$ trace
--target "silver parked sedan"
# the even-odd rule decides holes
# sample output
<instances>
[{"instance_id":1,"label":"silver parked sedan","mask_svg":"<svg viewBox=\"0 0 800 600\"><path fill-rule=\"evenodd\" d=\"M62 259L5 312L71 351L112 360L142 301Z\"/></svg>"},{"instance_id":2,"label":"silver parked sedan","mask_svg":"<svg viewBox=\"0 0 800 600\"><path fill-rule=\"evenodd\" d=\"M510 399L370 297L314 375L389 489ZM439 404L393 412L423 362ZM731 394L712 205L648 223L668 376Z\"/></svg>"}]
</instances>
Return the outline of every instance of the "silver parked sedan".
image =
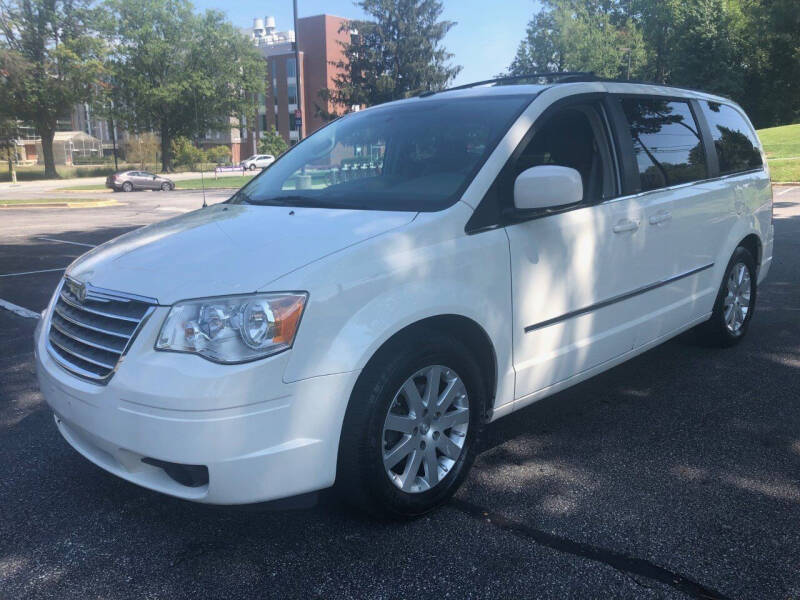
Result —
<instances>
[{"instance_id":1,"label":"silver parked sedan","mask_svg":"<svg viewBox=\"0 0 800 600\"><path fill-rule=\"evenodd\" d=\"M144 171L123 171L108 176L106 180L106 187L110 188L115 191L122 191L129 192L135 190L142 190L146 189L168 191L174 190L175 186L174 182L168 178Z\"/></svg>"}]
</instances>

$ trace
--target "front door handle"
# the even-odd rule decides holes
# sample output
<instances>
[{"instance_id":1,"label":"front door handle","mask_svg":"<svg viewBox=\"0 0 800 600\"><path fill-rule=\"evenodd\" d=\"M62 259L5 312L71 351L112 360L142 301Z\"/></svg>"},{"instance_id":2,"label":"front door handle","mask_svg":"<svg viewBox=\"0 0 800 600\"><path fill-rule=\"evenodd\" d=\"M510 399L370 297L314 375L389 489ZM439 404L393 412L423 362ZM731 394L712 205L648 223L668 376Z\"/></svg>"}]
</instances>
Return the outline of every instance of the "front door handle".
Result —
<instances>
[{"instance_id":1,"label":"front door handle","mask_svg":"<svg viewBox=\"0 0 800 600\"><path fill-rule=\"evenodd\" d=\"M639 222L634 220L626 219L621 219L613 228L613 232L619 234L619 233L632 232L638 230L639 226Z\"/></svg>"},{"instance_id":2,"label":"front door handle","mask_svg":"<svg viewBox=\"0 0 800 600\"><path fill-rule=\"evenodd\" d=\"M657 212L657 213L649 218L649 223L652 225L659 225L668 222L673 218L671 212L662 210Z\"/></svg>"}]
</instances>

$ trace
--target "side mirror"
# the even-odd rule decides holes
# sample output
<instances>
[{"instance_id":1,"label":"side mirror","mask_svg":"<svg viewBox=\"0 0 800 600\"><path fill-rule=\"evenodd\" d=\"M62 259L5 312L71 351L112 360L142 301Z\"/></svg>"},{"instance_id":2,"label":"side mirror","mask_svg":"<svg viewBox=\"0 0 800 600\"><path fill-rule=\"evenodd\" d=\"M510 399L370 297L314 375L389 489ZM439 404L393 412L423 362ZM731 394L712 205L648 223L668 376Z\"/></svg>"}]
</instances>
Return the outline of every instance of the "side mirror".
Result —
<instances>
[{"instance_id":1,"label":"side mirror","mask_svg":"<svg viewBox=\"0 0 800 600\"><path fill-rule=\"evenodd\" d=\"M522 211L539 210L551 208L556 208L579 202L583 199L583 188L581 175L577 170L567 167L551 165L543 165L530 168L522 172L517 178L514 185L514 205L517 210Z\"/></svg>"}]
</instances>

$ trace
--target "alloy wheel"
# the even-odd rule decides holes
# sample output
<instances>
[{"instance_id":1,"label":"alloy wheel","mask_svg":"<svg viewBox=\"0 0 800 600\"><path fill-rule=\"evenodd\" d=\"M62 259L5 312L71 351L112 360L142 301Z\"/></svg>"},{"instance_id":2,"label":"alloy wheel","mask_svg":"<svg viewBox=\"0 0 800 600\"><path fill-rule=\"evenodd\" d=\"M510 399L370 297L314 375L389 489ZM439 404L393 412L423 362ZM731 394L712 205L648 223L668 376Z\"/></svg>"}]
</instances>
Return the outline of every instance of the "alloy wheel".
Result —
<instances>
[{"instance_id":1,"label":"alloy wheel","mask_svg":"<svg viewBox=\"0 0 800 600\"><path fill-rule=\"evenodd\" d=\"M740 262L735 264L731 270L727 283L727 290L723 305L725 323L728 330L735 335L739 334L743 327L750 309L752 286L752 282L748 268L744 263Z\"/></svg>"},{"instance_id":2,"label":"alloy wheel","mask_svg":"<svg viewBox=\"0 0 800 600\"><path fill-rule=\"evenodd\" d=\"M440 365L432 365L419 370L406 380L395 395L385 419L382 434L382 458L386 474L396 487L407 493L420 493L433 488L448 474L464 451L467 431L469 424L469 405L466 387L460 377L450 368Z\"/></svg>"}]
</instances>

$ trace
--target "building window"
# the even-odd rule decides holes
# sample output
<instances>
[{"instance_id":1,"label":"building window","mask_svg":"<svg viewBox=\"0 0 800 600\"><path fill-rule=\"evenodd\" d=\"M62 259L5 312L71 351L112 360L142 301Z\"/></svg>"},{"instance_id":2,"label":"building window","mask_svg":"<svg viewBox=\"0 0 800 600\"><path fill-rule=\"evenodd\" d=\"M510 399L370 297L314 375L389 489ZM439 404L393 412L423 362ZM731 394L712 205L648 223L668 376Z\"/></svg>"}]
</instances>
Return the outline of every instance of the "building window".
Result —
<instances>
[{"instance_id":1,"label":"building window","mask_svg":"<svg viewBox=\"0 0 800 600\"><path fill-rule=\"evenodd\" d=\"M297 87L296 83L288 83L288 105L297 104Z\"/></svg>"},{"instance_id":2,"label":"building window","mask_svg":"<svg viewBox=\"0 0 800 600\"><path fill-rule=\"evenodd\" d=\"M268 130L268 125L266 115L267 114L263 114L260 116L261 120L261 126L260 128L262 132Z\"/></svg>"},{"instance_id":3,"label":"building window","mask_svg":"<svg viewBox=\"0 0 800 600\"><path fill-rule=\"evenodd\" d=\"M291 57L286 59L286 69L288 78L296 78L297 74L296 73L296 61L295 57Z\"/></svg>"}]
</instances>

